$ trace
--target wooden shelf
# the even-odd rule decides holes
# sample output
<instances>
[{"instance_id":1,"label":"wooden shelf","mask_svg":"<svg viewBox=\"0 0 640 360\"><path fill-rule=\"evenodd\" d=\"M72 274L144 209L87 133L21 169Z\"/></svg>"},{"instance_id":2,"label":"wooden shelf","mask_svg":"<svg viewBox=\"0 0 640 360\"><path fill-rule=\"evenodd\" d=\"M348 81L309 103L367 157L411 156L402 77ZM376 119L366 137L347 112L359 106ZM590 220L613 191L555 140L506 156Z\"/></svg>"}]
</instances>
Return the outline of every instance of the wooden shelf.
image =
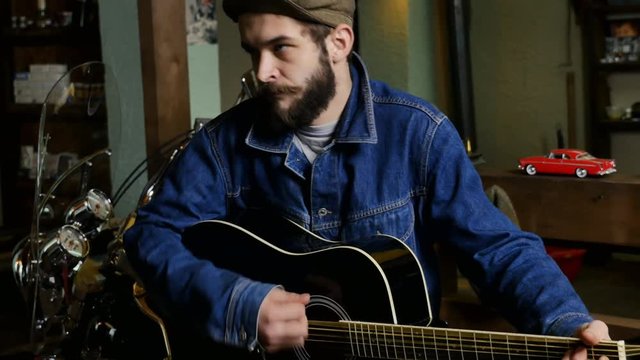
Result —
<instances>
[{"instance_id":1,"label":"wooden shelf","mask_svg":"<svg viewBox=\"0 0 640 360\"><path fill-rule=\"evenodd\" d=\"M626 17L633 18L635 17L640 18L640 5L594 5L593 8L594 11L602 13L606 15L624 15L626 19Z\"/></svg>"},{"instance_id":2,"label":"wooden shelf","mask_svg":"<svg viewBox=\"0 0 640 360\"><path fill-rule=\"evenodd\" d=\"M496 169L481 166L477 169L482 178L484 186L488 187L495 184L503 188L509 196L517 215L521 227L525 230L534 232L546 239L551 239L579 244L594 244L622 250L636 252L640 251L640 224L637 220L640 216L640 176L617 173L599 177L591 177L580 179L574 176L550 175L541 175L529 176L520 171ZM549 216L551 208L554 214L562 214L562 216Z\"/></svg>"},{"instance_id":3,"label":"wooden shelf","mask_svg":"<svg viewBox=\"0 0 640 360\"><path fill-rule=\"evenodd\" d=\"M640 121L619 120L621 121L601 121L599 126L605 130L614 132L617 131L640 131Z\"/></svg>"},{"instance_id":4,"label":"wooden shelf","mask_svg":"<svg viewBox=\"0 0 640 360\"><path fill-rule=\"evenodd\" d=\"M96 113L89 116L87 113L86 105L64 105L57 114L53 115L53 107L51 106L47 109L48 115L48 121L64 122L87 121L94 121L102 123L106 121L106 111L104 105L99 107ZM9 116L12 116L26 122L37 122L40 120L40 116L42 109L42 104L8 104L6 111Z\"/></svg>"},{"instance_id":5,"label":"wooden shelf","mask_svg":"<svg viewBox=\"0 0 640 360\"><path fill-rule=\"evenodd\" d=\"M606 72L640 72L640 62L625 62L623 63L598 63L596 66L599 71Z\"/></svg>"},{"instance_id":6,"label":"wooden shelf","mask_svg":"<svg viewBox=\"0 0 640 360\"><path fill-rule=\"evenodd\" d=\"M92 41L95 47L100 47L100 41L99 30L96 28L57 27L41 29L37 28L17 29L4 29L2 33L3 41L10 45L17 46L30 46L75 45L84 47L91 46Z\"/></svg>"}]
</instances>

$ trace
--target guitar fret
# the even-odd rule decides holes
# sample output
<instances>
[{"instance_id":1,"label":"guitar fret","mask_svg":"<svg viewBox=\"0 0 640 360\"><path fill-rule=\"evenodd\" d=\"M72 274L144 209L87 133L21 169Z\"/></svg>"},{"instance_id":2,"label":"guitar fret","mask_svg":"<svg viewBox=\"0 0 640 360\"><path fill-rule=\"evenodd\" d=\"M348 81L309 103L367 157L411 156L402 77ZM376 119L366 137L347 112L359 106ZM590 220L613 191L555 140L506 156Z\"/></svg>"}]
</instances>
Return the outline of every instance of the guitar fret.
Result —
<instances>
[{"instance_id":1,"label":"guitar fret","mask_svg":"<svg viewBox=\"0 0 640 360\"><path fill-rule=\"evenodd\" d=\"M395 340L395 336L394 331L392 326L392 335L393 347L396 360L398 357L396 344Z\"/></svg>"},{"instance_id":2,"label":"guitar fret","mask_svg":"<svg viewBox=\"0 0 640 360\"><path fill-rule=\"evenodd\" d=\"M448 332L445 332L446 347L447 349L448 359L451 360L451 353L449 343Z\"/></svg>"},{"instance_id":3,"label":"guitar fret","mask_svg":"<svg viewBox=\"0 0 640 360\"><path fill-rule=\"evenodd\" d=\"M491 353L491 359L494 360L495 360L494 355L494 349L491 337L491 334L489 334L489 345Z\"/></svg>"},{"instance_id":4,"label":"guitar fret","mask_svg":"<svg viewBox=\"0 0 640 360\"><path fill-rule=\"evenodd\" d=\"M544 341L545 345L545 351L547 360L548 359L550 358L549 353L549 349L547 340L545 337Z\"/></svg>"},{"instance_id":5,"label":"guitar fret","mask_svg":"<svg viewBox=\"0 0 640 360\"><path fill-rule=\"evenodd\" d=\"M463 333L459 332L459 336L460 348L461 356L462 360L464 360L464 347L462 343L462 334Z\"/></svg>"},{"instance_id":6,"label":"guitar fret","mask_svg":"<svg viewBox=\"0 0 640 360\"><path fill-rule=\"evenodd\" d=\"M411 346L413 349L413 357L416 358L418 357L418 352L416 349L416 341L413 337L413 328L409 328L410 331L411 329Z\"/></svg>"},{"instance_id":7,"label":"guitar fret","mask_svg":"<svg viewBox=\"0 0 640 360\"><path fill-rule=\"evenodd\" d=\"M351 354L355 354L356 353L353 348L353 330L351 329L351 325L355 326L354 327L354 329L357 325L353 323L349 322L349 343L351 346Z\"/></svg>"},{"instance_id":8,"label":"guitar fret","mask_svg":"<svg viewBox=\"0 0 640 360\"><path fill-rule=\"evenodd\" d=\"M400 337L404 354L404 359L405 359L409 358L407 356L406 348L404 340L404 336L403 327L400 327Z\"/></svg>"},{"instance_id":9,"label":"guitar fret","mask_svg":"<svg viewBox=\"0 0 640 360\"><path fill-rule=\"evenodd\" d=\"M386 357L388 360L389 356L388 348L387 335L387 331L386 327L383 327L384 330L383 333L384 348L386 353Z\"/></svg>"},{"instance_id":10,"label":"guitar fret","mask_svg":"<svg viewBox=\"0 0 640 360\"><path fill-rule=\"evenodd\" d=\"M422 343L424 358L425 360L429 360L427 359L427 355L426 342L424 341L425 337L424 332L424 328L421 328L421 335Z\"/></svg>"},{"instance_id":11,"label":"guitar fret","mask_svg":"<svg viewBox=\"0 0 640 360\"><path fill-rule=\"evenodd\" d=\"M373 357L373 340L371 338L371 327L370 329L369 324L367 324L367 334L369 337L369 345L371 352L371 357Z\"/></svg>"},{"instance_id":12,"label":"guitar fret","mask_svg":"<svg viewBox=\"0 0 640 360\"><path fill-rule=\"evenodd\" d=\"M356 342L357 354L358 356L362 356L360 348L359 332L357 324L356 326L356 334L355 332L356 338Z\"/></svg>"},{"instance_id":13,"label":"guitar fret","mask_svg":"<svg viewBox=\"0 0 640 360\"><path fill-rule=\"evenodd\" d=\"M439 358L437 344L435 329L432 329L434 342L434 348L435 352L436 360L439 360Z\"/></svg>"},{"instance_id":14,"label":"guitar fret","mask_svg":"<svg viewBox=\"0 0 640 360\"><path fill-rule=\"evenodd\" d=\"M479 360L478 351L478 346L475 332L473 335L474 349L476 360Z\"/></svg>"},{"instance_id":15,"label":"guitar fret","mask_svg":"<svg viewBox=\"0 0 640 360\"><path fill-rule=\"evenodd\" d=\"M368 335L365 332L365 328L363 323L362 330L362 341L363 353L364 357L367 357L367 345L365 337Z\"/></svg>"},{"instance_id":16,"label":"guitar fret","mask_svg":"<svg viewBox=\"0 0 640 360\"><path fill-rule=\"evenodd\" d=\"M380 345L380 341L378 335L378 328L377 324L374 324L375 340L378 351L378 357L381 357Z\"/></svg>"}]
</instances>

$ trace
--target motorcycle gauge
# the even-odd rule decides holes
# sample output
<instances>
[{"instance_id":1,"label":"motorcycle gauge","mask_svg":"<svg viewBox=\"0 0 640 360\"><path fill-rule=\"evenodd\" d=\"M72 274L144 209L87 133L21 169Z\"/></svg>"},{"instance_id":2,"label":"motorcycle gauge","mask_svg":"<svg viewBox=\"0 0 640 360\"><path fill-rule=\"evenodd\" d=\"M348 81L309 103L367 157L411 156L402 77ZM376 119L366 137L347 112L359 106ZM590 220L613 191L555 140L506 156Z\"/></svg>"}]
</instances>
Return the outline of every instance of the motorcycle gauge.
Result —
<instances>
[{"instance_id":1,"label":"motorcycle gauge","mask_svg":"<svg viewBox=\"0 0 640 360\"><path fill-rule=\"evenodd\" d=\"M70 225L64 225L59 229L57 237L59 245L64 249L66 253L75 258L82 259L88 255L89 251L89 242L82 232L75 227Z\"/></svg>"},{"instance_id":2,"label":"motorcycle gauge","mask_svg":"<svg viewBox=\"0 0 640 360\"><path fill-rule=\"evenodd\" d=\"M102 191L95 189L90 189L84 197L82 197L71 204L65 213L65 222L68 224L75 224L86 233L91 233L103 223L111 217L113 212L113 206L108 196Z\"/></svg>"}]
</instances>

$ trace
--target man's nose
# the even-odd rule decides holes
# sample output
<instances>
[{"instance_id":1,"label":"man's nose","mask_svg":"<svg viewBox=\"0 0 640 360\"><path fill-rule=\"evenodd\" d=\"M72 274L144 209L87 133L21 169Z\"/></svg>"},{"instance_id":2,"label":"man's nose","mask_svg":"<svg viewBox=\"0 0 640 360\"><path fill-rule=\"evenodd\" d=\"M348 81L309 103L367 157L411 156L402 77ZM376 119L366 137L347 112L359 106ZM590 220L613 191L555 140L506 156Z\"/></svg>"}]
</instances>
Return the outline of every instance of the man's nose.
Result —
<instances>
[{"instance_id":1,"label":"man's nose","mask_svg":"<svg viewBox=\"0 0 640 360\"><path fill-rule=\"evenodd\" d=\"M268 54L264 54L259 57L256 62L255 69L257 79L262 83L268 83L274 81L277 77L278 72L277 67L277 63L276 59Z\"/></svg>"}]
</instances>

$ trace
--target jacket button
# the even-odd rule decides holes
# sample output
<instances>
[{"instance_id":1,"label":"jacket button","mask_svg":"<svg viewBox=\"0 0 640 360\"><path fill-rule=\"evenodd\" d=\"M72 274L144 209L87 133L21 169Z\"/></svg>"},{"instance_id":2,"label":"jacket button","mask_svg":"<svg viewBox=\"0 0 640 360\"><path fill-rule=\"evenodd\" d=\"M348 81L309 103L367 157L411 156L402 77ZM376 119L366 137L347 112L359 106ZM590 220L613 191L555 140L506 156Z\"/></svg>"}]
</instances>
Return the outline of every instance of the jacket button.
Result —
<instances>
[{"instance_id":1,"label":"jacket button","mask_svg":"<svg viewBox=\"0 0 640 360\"><path fill-rule=\"evenodd\" d=\"M325 208L320 208L318 211L318 215L321 217L328 215L331 212Z\"/></svg>"},{"instance_id":2,"label":"jacket button","mask_svg":"<svg viewBox=\"0 0 640 360\"><path fill-rule=\"evenodd\" d=\"M247 339L247 334L244 328L241 328L239 332L239 336L241 341L245 342Z\"/></svg>"}]
</instances>

